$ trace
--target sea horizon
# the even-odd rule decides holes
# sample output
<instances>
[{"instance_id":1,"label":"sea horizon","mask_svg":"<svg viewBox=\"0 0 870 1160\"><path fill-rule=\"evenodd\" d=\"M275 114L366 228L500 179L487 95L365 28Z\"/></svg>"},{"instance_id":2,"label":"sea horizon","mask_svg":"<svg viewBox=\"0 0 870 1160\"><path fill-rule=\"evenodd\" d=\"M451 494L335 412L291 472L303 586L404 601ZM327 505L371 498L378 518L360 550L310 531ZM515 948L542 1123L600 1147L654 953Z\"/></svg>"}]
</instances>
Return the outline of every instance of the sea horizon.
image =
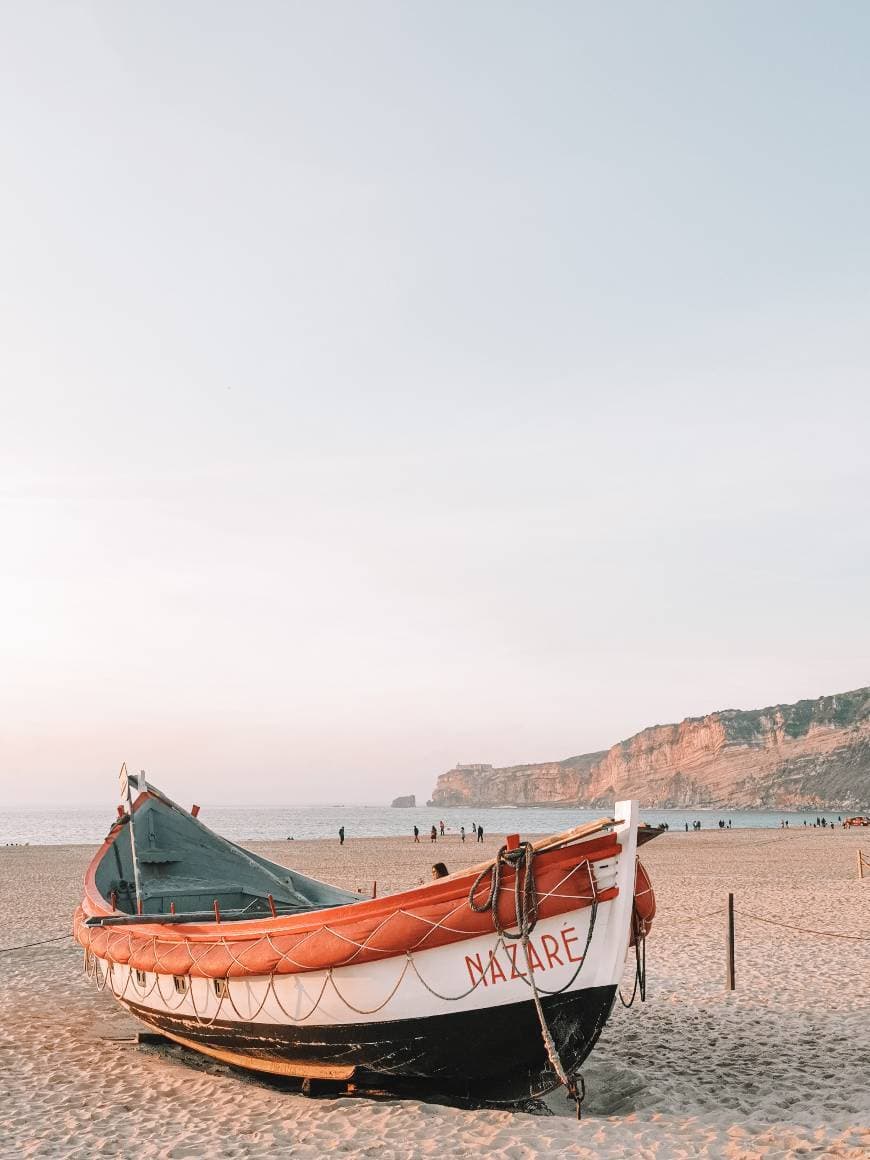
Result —
<instances>
[{"instance_id":1,"label":"sea horizon","mask_svg":"<svg viewBox=\"0 0 870 1160\"><path fill-rule=\"evenodd\" d=\"M459 836L462 825L469 833L472 823L483 826L486 833L547 834L602 816L606 807L536 806L441 807L435 806L397 807L355 803L285 806L201 806L199 820L234 842L324 839L336 837L339 826L344 826L347 839L412 836L414 824L424 833L444 820L447 836ZM67 807L38 808L16 807L0 809L0 845L16 844L47 845L95 844L102 841L115 816L111 808ZM700 820L702 829L717 829L720 818L731 829L779 829L786 820L790 827L812 826L819 816L834 824L856 810L818 808L811 810L731 809L714 806L667 809L641 806L641 819L652 825L666 824L671 831L685 830L685 826Z\"/></svg>"}]
</instances>

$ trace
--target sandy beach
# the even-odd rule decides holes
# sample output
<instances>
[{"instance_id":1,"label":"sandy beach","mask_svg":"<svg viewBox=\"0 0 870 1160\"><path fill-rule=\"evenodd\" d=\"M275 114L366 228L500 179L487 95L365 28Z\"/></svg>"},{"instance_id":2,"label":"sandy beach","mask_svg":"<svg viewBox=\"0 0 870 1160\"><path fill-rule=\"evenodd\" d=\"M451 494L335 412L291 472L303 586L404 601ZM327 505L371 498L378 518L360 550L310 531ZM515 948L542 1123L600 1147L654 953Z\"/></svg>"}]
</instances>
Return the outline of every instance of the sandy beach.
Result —
<instances>
[{"instance_id":1,"label":"sandy beach","mask_svg":"<svg viewBox=\"0 0 870 1160\"><path fill-rule=\"evenodd\" d=\"M618 1006L584 1070L588 1095L581 1124L561 1094L550 1097L551 1118L496 1111L468 1111L410 1100L349 1098L314 1100L244 1076L174 1048L136 1046L135 1023L82 976L82 951L68 939L0 956L0 1154L4 1157L270 1157L321 1157L331 1153L381 1157L450 1156L707 1157L867 1156L870 1151L870 942L799 932L792 927L870 938L870 879L857 880L856 849L870 854L870 838L858 830L668 833L643 850L657 892L658 914L648 945L648 1001L627 1011ZM401 839L263 843L254 847L268 856L348 888L386 892L425 880L436 857L455 869L495 853L500 839L490 835L483 847L449 837L432 846ZM0 847L0 948L65 934L79 896L82 873L93 851L86 847ZM724 907L729 889L735 893L737 924L736 992L724 991Z\"/></svg>"}]
</instances>

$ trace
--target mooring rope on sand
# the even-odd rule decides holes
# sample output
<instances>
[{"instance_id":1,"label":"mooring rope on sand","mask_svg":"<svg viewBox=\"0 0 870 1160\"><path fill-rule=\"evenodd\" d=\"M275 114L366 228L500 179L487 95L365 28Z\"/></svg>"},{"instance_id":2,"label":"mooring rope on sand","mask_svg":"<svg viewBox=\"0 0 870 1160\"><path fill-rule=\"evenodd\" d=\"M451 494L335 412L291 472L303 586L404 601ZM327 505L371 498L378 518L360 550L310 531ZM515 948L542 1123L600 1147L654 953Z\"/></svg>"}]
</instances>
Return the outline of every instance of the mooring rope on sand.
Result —
<instances>
[{"instance_id":1,"label":"mooring rope on sand","mask_svg":"<svg viewBox=\"0 0 870 1160\"><path fill-rule=\"evenodd\" d=\"M20 945L0 948L0 953L4 953L22 950L40 946L59 941L73 937L69 932L61 935L41 940Z\"/></svg>"}]
</instances>

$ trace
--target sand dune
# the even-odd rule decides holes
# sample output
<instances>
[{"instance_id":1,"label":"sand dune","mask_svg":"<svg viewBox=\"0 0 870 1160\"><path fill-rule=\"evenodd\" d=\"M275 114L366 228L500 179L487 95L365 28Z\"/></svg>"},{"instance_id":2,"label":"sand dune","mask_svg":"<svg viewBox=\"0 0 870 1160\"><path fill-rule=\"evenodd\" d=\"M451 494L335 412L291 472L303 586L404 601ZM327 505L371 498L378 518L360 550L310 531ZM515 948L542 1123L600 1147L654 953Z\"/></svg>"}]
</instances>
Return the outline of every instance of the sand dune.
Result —
<instances>
[{"instance_id":1,"label":"sand dune","mask_svg":"<svg viewBox=\"0 0 870 1160\"><path fill-rule=\"evenodd\" d=\"M81 952L68 941L0 956L0 1157L238 1157L354 1155L380 1157L528 1157L547 1154L583 1157L866 1157L870 1151L870 942L823 938L738 917L737 987L733 994L724 992L724 915L692 920L724 906L727 890L735 891L737 909L793 925L870 937L870 880L857 881L854 850L870 841L856 832L742 831L666 835L643 852L658 894L659 915L648 945L648 1003L616 1011L584 1071L589 1096L581 1124L560 1092L549 1098L554 1117L455 1109L409 1100L312 1100L245 1077L175 1048L139 1047L129 1038L137 1026L81 975ZM0 947L63 933L69 921L90 851L80 847L0 848ZM258 850L344 886L390 891L425 878L436 851L399 839L351 841L343 848L332 842L263 843ZM449 838L437 844L437 855L453 869L480 858L481 848ZM499 841L492 836L484 849L493 853Z\"/></svg>"}]
</instances>

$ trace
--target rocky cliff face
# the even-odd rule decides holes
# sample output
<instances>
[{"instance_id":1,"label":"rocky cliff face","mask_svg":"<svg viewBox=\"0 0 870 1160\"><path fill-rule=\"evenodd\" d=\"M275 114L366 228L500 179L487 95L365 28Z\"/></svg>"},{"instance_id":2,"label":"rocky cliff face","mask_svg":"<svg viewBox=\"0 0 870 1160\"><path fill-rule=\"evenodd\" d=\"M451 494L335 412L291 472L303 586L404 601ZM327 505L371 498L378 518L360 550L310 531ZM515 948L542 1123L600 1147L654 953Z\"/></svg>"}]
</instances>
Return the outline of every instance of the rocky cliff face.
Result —
<instances>
[{"instance_id":1,"label":"rocky cliff face","mask_svg":"<svg viewBox=\"0 0 870 1160\"><path fill-rule=\"evenodd\" d=\"M605 752L583 755L557 762L498 768L482 766L458 767L440 776L432 800L437 805L610 804L617 798L637 797L643 805L670 808L702 805L738 808L785 807L865 808L870 802L870 687L852 692L753 711L724 710L677 724L651 727Z\"/></svg>"}]
</instances>

